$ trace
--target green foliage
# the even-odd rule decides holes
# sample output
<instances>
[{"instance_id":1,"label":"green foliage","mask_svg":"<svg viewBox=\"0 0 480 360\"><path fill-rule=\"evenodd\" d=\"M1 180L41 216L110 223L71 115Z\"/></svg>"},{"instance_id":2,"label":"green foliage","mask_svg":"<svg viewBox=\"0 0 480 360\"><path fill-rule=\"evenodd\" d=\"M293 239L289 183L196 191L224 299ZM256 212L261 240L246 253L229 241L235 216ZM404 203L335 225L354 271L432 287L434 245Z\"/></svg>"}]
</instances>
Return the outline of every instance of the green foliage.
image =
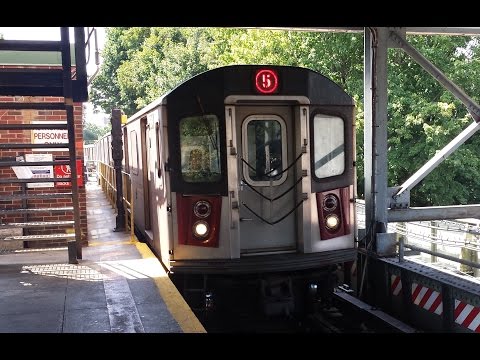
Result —
<instances>
[{"instance_id":1,"label":"green foliage","mask_svg":"<svg viewBox=\"0 0 480 360\"><path fill-rule=\"evenodd\" d=\"M92 83L92 88L90 96L92 102L95 106L100 107L107 113L111 113L112 109L117 108L128 110L133 114L132 105L132 101L129 94L124 91L119 81L118 72L123 63L127 62L133 57L137 50L143 43L144 39L150 34L150 28L106 28L106 40L105 47L102 54L104 61L99 74Z\"/></svg>"},{"instance_id":2,"label":"green foliage","mask_svg":"<svg viewBox=\"0 0 480 360\"><path fill-rule=\"evenodd\" d=\"M93 83L91 99L94 103L109 113L113 107L121 108L128 116L192 76L209 69L232 64L269 64L303 66L317 71L336 82L355 98L356 105L357 161L358 193L362 198L364 185L363 172L364 130L363 101L363 34L330 33L229 28L109 28L107 34L104 61L100 74ZM400 185L472 121L464 106L406 54L399 49L389 49L388 64L388 162L389 186ZM475 189L480 186L480 168L476 154L480 153L480 141L474 136L446 160L411 192L412 206L476 203L478 199ZM480 69L480 58L478 42L475 38L456 36L409 36L408 41L478 102Z\"/></svg>"},{"instance_id":3,"label":"green foliage","mask_svg":"<svg viewBox=\"0 0 480 360\"><path fill-rule=\"evenodd\" d=\"M87 144L94 143L94 141L111 131L111 125L109 124L104 127L102 127L90 122L86 122L83 127L83 139Z\"/></svg>"},{"instance_id":4,"label":"green foliage","mask_svg":"<svg viewBox=\"0 0 480 360\"><path fill-rule=\"evenodd\" d=\"M208 50L206 57L210 58L208 68L214 68L220 66L236 64L268 64L306 67L319 72L336 82L352 95L362 93L363 69L363 34L339 34L311 32L247 29L213 29L210 34L214 42Z\"/></svg>"},{"instance_id":5,"label":"green foliage","mask_svg":"<svg viewBox=\"0 0 480 360\"><path fill-rule=\"evenodd\" d=\"M473 121L464 105L443 88L439 83L401 50L389 49L388 67L389 104L388 113L388 138L389 186L400 185ZM474 137L462 146L411 191L411 206L447 205L472 203L477 201L478 197L472 189L479 186L479 169L472 155L479 152L478 141ZM468 54L458 50L471 48L471 37L439 36L411 36L407 39L413 46L469 94L476 94L478 87L476 79L480 73L479 64L471 59ZM471 51L479 51L474 47Z\"/></svg>"},{"instance_id":6,"label":"green foliage","mask_svg":"<svg viewBox=\"0 0 480 360\"><path fill-rule=\"evenodd\" d=\"M104 60L99 76L92 82L91 100L97 106L103 108L106 113L110 113L112 108L121 108L128 117L144 106L190 77L206 70L207 66L203 61L202 53L209 42L208 30L200 28L164 28L136 27L134 28L107 28L107 40L103 54Z\"/></svg>"},{"instance_id":7,"label":"green foliage","mask_svg":"<svg viewBox=\"0 0 480 360\"><path fill-rule=\"evenodd\" d=\"M93 132L92 130L85 128L83 130L83 140L88 144L93 142L98 139L98 135Z\"/></svg>"},{"instance_id":8,"label":"green foliage","mask_svg":"<svg viewBox=\"0 0 480 360\"><path fill-rule=\"evenodd\" d=\"M150 35L133 55L129 61L123 63L118 70L118 79L122 92L133 98L135 110L143 107L161 95L172 89L181 82L207 69L206 65L202 64L201 49L205 46L207 33L205 29L190 28L186 29L178 28L152 28ZM129 110L133 109L132 105Z\"/></svg>"}]
</instances>

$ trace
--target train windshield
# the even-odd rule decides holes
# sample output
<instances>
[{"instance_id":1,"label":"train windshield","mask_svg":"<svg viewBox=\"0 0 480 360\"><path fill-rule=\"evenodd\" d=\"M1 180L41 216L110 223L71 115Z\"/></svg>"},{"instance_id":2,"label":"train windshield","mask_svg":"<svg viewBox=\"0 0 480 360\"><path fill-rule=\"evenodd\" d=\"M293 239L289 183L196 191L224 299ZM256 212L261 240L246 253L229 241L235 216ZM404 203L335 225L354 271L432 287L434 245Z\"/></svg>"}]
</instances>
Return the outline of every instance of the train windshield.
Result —
<instances>
[{"instance_id":1,"label":"train windshield","mask_svg":"<svg viewBox=\"0 0 480 360\"><path fill-rule=\"evenodd\" d=\"M325 178L342 174L345 169L345 155L344 132L344 121L339 117L322 114L316 114L313 121L314 157L314 172L317 178Z\"/></svg>"},{"instance_id":2,"label":"train windshield","mask_svg":"<svg viewBox=\"0 0 480 360\"><path fill-rule=\"evenodd\" d=\"M189 117L181 119L179 126L180 130L181 170L183 181L191 183L218 182L221 178L220 147L219 121L215 115L204 115L200 116Z\"/></svg>"}]
</instances>

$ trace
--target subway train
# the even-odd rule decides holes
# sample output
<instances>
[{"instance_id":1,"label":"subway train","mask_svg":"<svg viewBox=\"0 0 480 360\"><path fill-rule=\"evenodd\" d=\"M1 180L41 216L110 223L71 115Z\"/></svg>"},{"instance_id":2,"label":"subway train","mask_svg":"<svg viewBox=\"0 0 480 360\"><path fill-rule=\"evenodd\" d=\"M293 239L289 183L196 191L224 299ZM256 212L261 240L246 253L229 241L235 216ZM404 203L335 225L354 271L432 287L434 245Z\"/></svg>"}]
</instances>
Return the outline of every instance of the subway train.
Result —
<instances>
[{"instance_id":1,"label":"subway train","mask_svg":"<svg viewBox=\"0 0 480 360\"><path fill-rule=\"evenodd\" d=\"M355 181L355 101L335 82L311 69L289 66L255 65L232 65L209 70L190 78L128 118L121 126L123 154L122 171L131 180L131 190L136 236L148 244L167 270L172 280L194 310L207 311L229 306L229 302L249 303L266 316L279 316L305 313L313 301L320 302L327 299L338 282L348 282L350 265L356 260ZM97 161L111 168L113 164L111 149L112 134L108 134L95 144Z\"/></svg>"}]
</instances>

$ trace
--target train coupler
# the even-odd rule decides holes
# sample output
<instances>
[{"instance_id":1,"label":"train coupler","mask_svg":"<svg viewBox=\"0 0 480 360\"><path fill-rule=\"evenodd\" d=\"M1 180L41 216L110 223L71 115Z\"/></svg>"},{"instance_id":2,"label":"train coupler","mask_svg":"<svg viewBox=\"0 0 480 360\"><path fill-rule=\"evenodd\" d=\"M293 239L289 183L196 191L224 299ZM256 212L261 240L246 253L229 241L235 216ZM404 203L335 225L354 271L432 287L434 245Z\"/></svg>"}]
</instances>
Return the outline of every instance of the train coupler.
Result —
<instances>
[{"instance_id":1,"label":"train coupler","mask_svg":"<svg viewBox=\"0 0 480 360\"><path fill-rule=\"evenodd\" d=\"M269 316L284 315L289 316L293 311L295 307L294 300L292 281L290 277L281 277L279 278L275 278L261 279L260 288L260 299L263 309L264 315Z\"/></svg>"}]
</instances>

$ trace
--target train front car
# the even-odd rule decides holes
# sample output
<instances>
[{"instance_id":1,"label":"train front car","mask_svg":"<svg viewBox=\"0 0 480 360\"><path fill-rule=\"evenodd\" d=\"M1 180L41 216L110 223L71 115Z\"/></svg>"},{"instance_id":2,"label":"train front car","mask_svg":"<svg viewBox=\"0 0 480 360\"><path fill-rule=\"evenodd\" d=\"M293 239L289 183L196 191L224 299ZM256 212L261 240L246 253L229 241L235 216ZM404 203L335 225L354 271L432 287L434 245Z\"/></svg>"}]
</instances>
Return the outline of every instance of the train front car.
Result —
<instances>
[{"instance_id":1,"label":"train front car","mask_svg":"<svg viewBox=\"0 0 480 360\"><path fill-rule=\"evenodd\" d=\"M172 277L188 301L196 296L198 307L216 305L245 284L251 284L265 313L272 314L302 311L308 289L316 289L315 298L331 291L337 265L355 260L354 167L354 100L336 84L322 75L304 68L280 66L255 66L244 65L224 67L205 72L187 81L164 97L168 122L169 159L167 167L170 176L172 233L170 238L168 263ZM242 290L236 297L248 294Z\"/></svg>"}]
</instances>

